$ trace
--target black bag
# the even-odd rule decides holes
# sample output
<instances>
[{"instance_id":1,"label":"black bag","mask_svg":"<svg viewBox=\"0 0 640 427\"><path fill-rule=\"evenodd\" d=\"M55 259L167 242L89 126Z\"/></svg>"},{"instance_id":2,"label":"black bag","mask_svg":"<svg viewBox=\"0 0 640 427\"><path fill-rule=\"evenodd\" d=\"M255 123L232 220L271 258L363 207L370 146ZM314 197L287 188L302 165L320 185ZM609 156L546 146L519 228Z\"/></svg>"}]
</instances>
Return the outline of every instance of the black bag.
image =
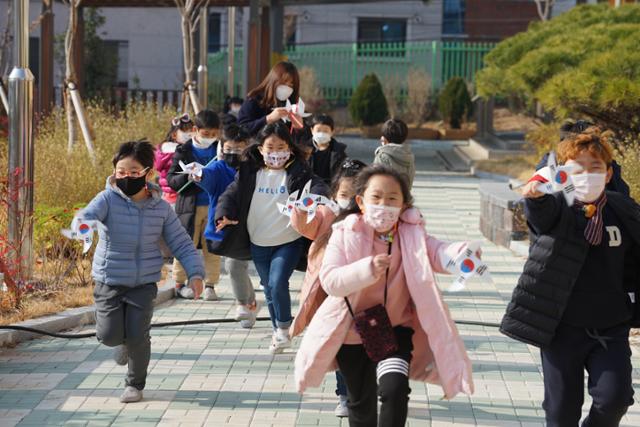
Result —
<instances>
[{"instance_id":1,"label":"black bag","mask_svg":"<svg viewBox=\"0 0 640 427\"><path fill-rule=\"evenodd\" d=\"M213 240L207 239L207 249L213 254L230 258L247 261L252 259L248 234L245 227L238 225L227 225L223 230L223 240Z\"/></svg>"}]
</instances>

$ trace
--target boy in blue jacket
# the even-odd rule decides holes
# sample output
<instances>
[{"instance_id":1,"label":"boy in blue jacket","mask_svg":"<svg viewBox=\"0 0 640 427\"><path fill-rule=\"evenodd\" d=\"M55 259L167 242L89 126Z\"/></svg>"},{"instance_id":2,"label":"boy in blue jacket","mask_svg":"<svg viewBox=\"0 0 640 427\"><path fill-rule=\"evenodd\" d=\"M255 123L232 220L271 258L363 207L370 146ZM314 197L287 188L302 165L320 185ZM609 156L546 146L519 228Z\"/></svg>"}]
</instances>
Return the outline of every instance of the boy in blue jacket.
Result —
<instances>
[{"instance_id":1,"label":"boy in blue jacket","mask_svg":"<svg viewBox=\"0 0 640 427\"><path fill-rule=\"evenodd\" d=\"M215 213L219 198L233 181L242 158L243 151L247 148L250 137L247 131L234 122L224 127L222 138L222 159L214 162L192 176L197 185L209 194L208 222L204 234L211 252L217 253L225 234L224 230L217 232L215 225ZM254 289L248 273L248 260L233 259L228 252L226 258L226 268L229 273L232 287L237 303L236 318L244 328L252 328L255 323L258 308L256 302Z\"/></svg>"},{"instance_id":2,"label":"boy in blue jacket","mask_svg":"<svg viewBox=\"0 0 640 427\"><path fill-rule=\"evenodd\" d=\"M159 187L153 183L154 148L149 142L138 141L122 143L113 159L114 173L107 180L106 189L97 195L79 215L84 219L98 222L99 239L93 260L92 275L95 282L94 294L96 309L96 333L98 341L110 347L117 347L113 357L119 365L128 365L125 389L120 399L123 403L136 402L142 399L150 356L150 325L153 312L153 301L157 294L157 283L160 279L163 259L158 242L163 238L176 258L184 265L189 277L190 285L196 295L202 293L204 272L202 260L189 236L168 203L161 198L162 193Z\"/></svg>"},{"instance_id":3,"label":"boy in blue jacket","mask_svg":"<svg viewBox=\"0 0 640 427\"><path fill-rule=\"evenodd\" d=\"M583 420L582 427L617 426L633 401L631 353L629 341L630 327L637 327L640 319L640 207L630 198L618 192L604 190L613 177L611 146L598 131L570 135L558 145L558 158L561 163L575 166L571 177L575 190L575 201L570 207L561 193L546 195L537 189L538 182L531 182L524 187L525 215L534 235L528 259L501 324L501 332L520 341L540 347L545 392L543 404L547 427L578 426L582 412L585 369L588 374L588 391L593 400L588 416Z\"/></svg>"}]
</instances>

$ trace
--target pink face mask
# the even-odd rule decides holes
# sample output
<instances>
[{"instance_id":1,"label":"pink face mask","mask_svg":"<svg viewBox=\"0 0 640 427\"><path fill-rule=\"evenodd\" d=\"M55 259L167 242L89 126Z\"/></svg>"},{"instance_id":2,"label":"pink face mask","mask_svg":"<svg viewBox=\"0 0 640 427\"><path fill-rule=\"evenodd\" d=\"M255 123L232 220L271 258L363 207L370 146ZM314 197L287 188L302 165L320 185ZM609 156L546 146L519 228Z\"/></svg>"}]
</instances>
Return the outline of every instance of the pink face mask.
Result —
<instances>
[{"instance_id":1,"label":"pink face mask","mask_svg":"<svg viewBox=\"0 0 640 427\"><path fill-rule=\"evenodd\" d=\"M397 222L400 216L401 208L384 205L365 204L364 221L378 232L385 232L390 230Z\"/></svg>"},{"instance_id":2,"label":"pink face mask","mask_svg":"<svg viewBox=\"0 0 640 427\"><path fill-rule=\"evenodd\" d=\"M261 154L263 155L263 159L265 163L268 167L278 169L283 167L289 159L291 154L289 151L285 151L281 152L273 152Z\"/></svg>"}]
</instances>

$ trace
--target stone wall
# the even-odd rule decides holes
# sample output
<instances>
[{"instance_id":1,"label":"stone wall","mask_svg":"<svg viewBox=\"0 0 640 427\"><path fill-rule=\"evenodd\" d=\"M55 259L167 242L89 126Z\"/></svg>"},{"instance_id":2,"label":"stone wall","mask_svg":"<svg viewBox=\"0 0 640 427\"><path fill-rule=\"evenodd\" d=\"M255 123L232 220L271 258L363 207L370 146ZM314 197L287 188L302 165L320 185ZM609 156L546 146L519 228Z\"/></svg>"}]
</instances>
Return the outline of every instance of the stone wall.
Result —
<instances>
[{"instance_id":1,"label":"stone wall","mask_svg":"<svg viewBox=\"0 0 640 427\"><path fill-rule=\"evenodd\" d=\"M504 182L492 182L488 183L481 183L479 189L481 201L480 230L485 237L491 241L504 247L509 248L512 241L525 240L528 238L528 230L524 216L523 205L521 199L521 195L509 189L508 184Z\"/></svg>"}]
</instances>

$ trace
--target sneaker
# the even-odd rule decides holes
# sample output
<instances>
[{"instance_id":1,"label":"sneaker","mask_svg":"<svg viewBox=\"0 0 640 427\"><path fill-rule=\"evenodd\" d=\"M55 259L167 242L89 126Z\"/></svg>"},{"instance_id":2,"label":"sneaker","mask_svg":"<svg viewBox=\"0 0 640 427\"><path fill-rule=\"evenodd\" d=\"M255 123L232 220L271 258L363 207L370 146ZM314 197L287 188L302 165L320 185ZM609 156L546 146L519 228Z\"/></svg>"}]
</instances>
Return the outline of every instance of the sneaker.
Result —
<instances>
[{"instance_id":1,"label":"sneaker","mask_svg":"<svg viewBox=\"0 0 640 427\"><path fill-rule=\"evenodd\" d=\"M194 299L195 293L194 295L194 291L189 287L184 285L178 289L177 290L177 294L180 298L189 299Z\"/></svg>"},{"instance_id":2,"label":"sneaker","mask_svg":"<svg viewBox=\"0 0 640 427\"><path fill-rule=\"evenodd\" d=\"M126 386L124 391L120 397L120 401L123 403L131 403L140 401L143 397L142 391L135 388L131 386Z\"/></svg>"},{"instance_id":3,"label":"sneaker","mask_svg":"<svg viewBox=\"0 0 640 427\"><path fill-rule=\"evenodd\" d=\"M334 412L336 417L343 418L344 418L348 417L347 396L341 395L339 397L339 402Z\"/></svg>"},{"instance_id":4,"label":"sneaker","mask_svg":"<svg viewBox=\"0 0 640 427\"><path fill-rule=\"evenodd\" d=\"M258 311L260 309L256 301L251 309L249 306L242 305L238 307L236 311L236 316L240 322L241 327L247 329L251 329L255 325Z\"/></svg>"},{"instance_id":5,"label":"sneaker","mask_svg":"<svg viewBox=\"0 0 640 427\"><path fill-rule=\"evenodd\" d=\"M114 361L119 365L123 366L128 364L128 350L126 345L123 344L116 347L115 346L113 357Z\"/></svg>"},{"instance_id":6,"label":"sneaker","mask_svg":"<svg viewBox=\"0 0 640 427\"><path fill-rule=\"evenodd\" d=\"M202 295L202 298L206 301L217 301L218 297L216 293L214 288L209 286L206 286L204 291Z\"/></svg>"},{"instance_id":7,"label":"sneaker","mask_svg":"<svg viewBox=\"0 0 640 427\"><path fill-rule=\"evenodd\" d=\"M287 329L277 328L273 334L272 341L269 349L272 354L279 354L283 352L285 348L291 347L291 340L289 336L289 331L287 327Z\"/></svg>"}]
</instances>

